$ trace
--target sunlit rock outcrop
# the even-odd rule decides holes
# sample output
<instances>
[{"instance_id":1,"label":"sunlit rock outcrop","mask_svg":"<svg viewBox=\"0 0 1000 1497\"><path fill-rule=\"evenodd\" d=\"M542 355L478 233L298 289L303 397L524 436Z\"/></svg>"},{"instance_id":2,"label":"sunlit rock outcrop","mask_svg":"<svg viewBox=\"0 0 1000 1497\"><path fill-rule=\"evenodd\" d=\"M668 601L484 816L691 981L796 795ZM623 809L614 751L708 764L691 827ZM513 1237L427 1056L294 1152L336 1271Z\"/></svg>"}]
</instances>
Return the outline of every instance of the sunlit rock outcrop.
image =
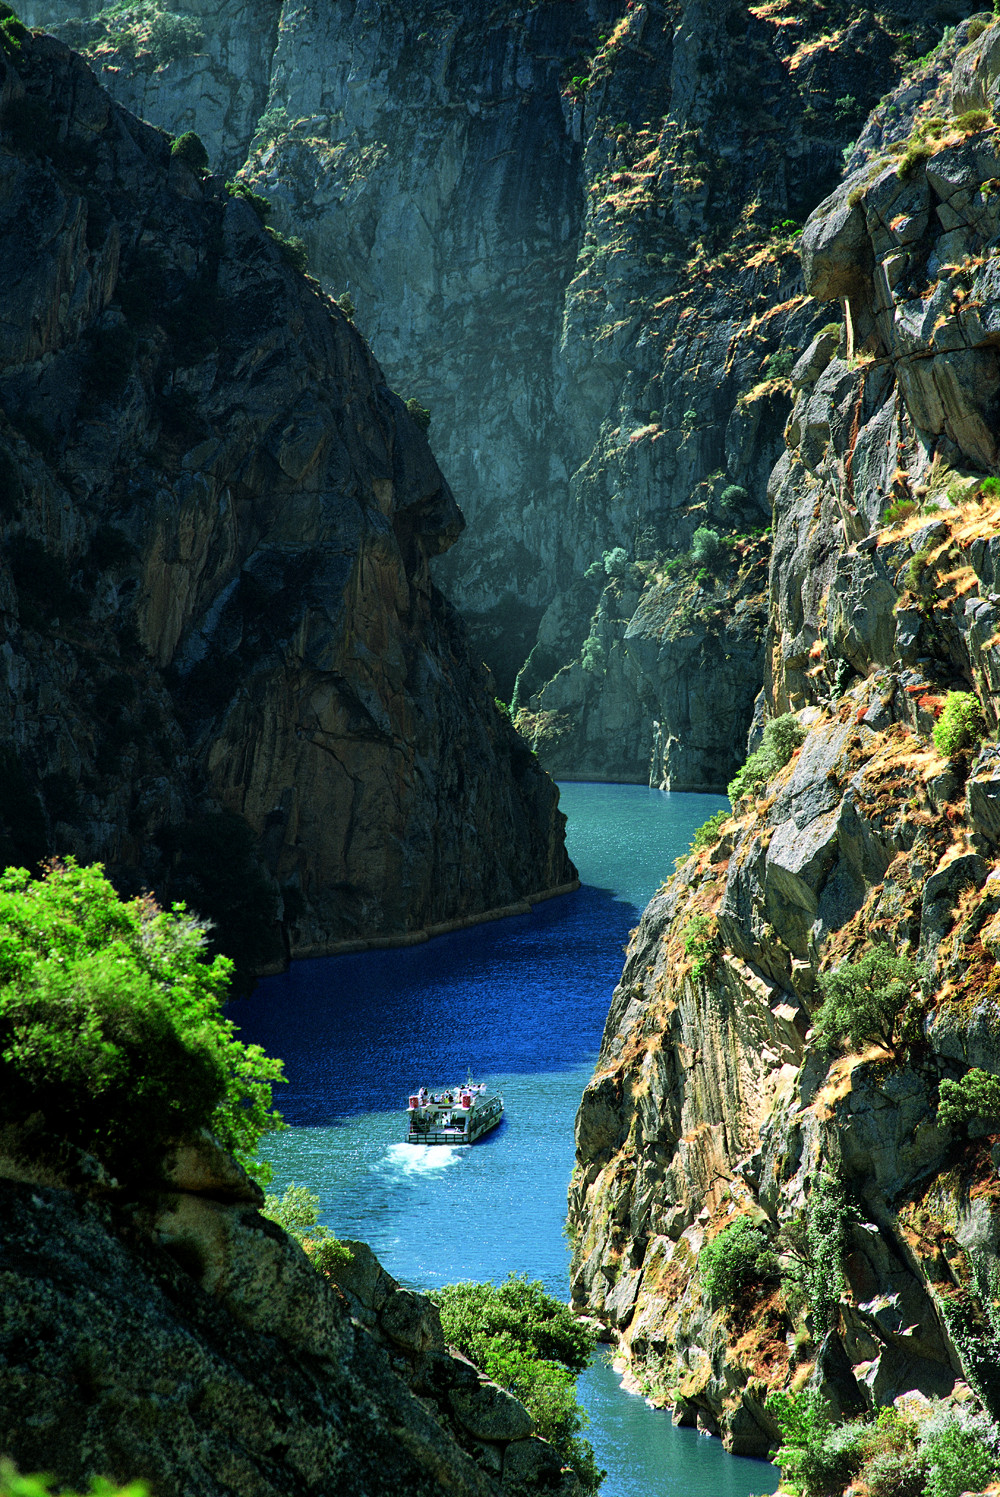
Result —
<instances>
[{"instance_id":1,"label":"sunlit rock outcrop","mask_svg":"<svg viewBox=\"0 0 1000 1497\"><path fill-rule=\"evenodd\" d=\"M998 1418L993 1298L1000 1224L994 1120L949 1124L938 1120L939 1085L973 1067L1000 1074L996 1021L1000 854L996 769L1000 603L995 577L997 355L990 329L995 307L997 128L964 106L992 89L997 26L985 16L957 28L954 71L925 70L882 105L860 139L858 169L806 224L802 248L807 290L829 305L831 324L804 348L790 376L794 398L783 453L769 482L775 517L765 714L795 713L805 739L787 762L684 862L644 912L611 1006L598 1065L577 1117L578 1162L571 1193L575 1301L610 1325L631 1378L687 1421L721 1433L733 1450L762 1454L778 1433L765 1405L769 1390L812 1379L843 1414L886 1405L903 1394L975 1396ZM824 1050L814 1030L822 975L881 946L914 959L911 1000L892 1040ZM698 1253L743 1215L761 1224L781 1260L739 1304L710 1302ZM835 1183L841 1247L828 1266L833 1303L828 1324L794 1291L795 1247L827 1177ZM982 705L984 744L935 742L932 731L955 692L974 693Z\"/></svg>"}]
</instances>

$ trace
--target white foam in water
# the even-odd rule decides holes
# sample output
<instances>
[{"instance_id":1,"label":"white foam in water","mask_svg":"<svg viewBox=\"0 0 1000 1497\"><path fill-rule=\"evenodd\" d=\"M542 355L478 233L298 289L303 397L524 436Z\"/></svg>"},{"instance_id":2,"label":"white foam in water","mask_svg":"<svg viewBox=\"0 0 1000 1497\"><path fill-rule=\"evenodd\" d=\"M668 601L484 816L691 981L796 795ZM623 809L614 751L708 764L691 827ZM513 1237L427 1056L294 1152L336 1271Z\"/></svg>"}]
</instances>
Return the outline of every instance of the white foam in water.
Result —
<instances>
[{"instance_id":1,"label":"white foam in water","mask_svg":"<svg viewBox=\"0 0 1000 1497\"><path fill-rule=\"evenodd\" d=\"M391 1145L387 1151L387 1157L389 1162L406 1174L422 1174L436 1172L459 1159L468 1146L451 1146L447 1145L417 1146L404 1142Z\"/></svg>"}]
</instances>

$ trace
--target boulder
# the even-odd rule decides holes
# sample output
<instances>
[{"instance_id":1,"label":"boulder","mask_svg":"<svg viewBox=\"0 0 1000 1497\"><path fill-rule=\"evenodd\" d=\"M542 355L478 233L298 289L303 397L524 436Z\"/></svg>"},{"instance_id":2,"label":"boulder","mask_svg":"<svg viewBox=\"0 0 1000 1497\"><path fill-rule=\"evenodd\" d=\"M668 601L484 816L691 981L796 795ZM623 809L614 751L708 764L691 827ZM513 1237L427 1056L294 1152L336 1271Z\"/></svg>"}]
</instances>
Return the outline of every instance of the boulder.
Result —
<instances>
[{"instance_id":1,"label":"boulder","mask_svg":"<svg viewBox=\"0 0 1000 1497\"><path fill-rule=\"evenodd\" d=\"M475 1388L459 1388L451 1391L448 1400L455 1417L468 1432L477 1438L494 1442L502 1442L524 1440L533 1432L533 1420L522 1404L510 1394L492 1382L483 1381Z\"/></svg>"}]
</instances>

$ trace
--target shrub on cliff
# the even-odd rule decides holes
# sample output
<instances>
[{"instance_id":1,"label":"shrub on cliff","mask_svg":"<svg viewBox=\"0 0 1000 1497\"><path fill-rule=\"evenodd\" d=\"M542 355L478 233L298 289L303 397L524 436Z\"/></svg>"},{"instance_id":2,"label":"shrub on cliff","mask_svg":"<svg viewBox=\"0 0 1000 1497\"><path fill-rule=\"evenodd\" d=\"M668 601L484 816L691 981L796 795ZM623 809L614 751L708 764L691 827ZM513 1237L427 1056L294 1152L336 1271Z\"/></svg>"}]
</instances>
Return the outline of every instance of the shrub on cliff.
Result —
<instances>
[{"instance_id":1,"label":"shrub on cliff","mask_svg":"<svg viewBox=\"0 0 1000 1497\"><path fill-rule=\"evenodd\" d=\"M794 716L789 712L771 720L765 725L762 745L751 754L727 788L727 793L735 811L739 802L757 794L776 773L787 764L794 751L805 739L805 731Z\"/></svg>"},{"instance_id":2,"label":"shrub on cliff","mask_svg":"<svg viewBox=\"0 0 1000 1497\"><path fill-rule=\"evenodd\" d=\"M281 231L266 225L266 232L276 244L282 260L292 269L300 273L305 273L308 265L308 250L304 241L298 236L286 236Z\"/></svg>"},{"instance_id":3,"label":"shrub on cliff","mask_svg":"<svg viewBox=\"0 0 1000 1497\"><path fill-rule=\"evenodd\" d=\"M779 1234L778 1246L783 1256L782 1281L790 1314L796 1319L806 1304L812 1316L812 1334L817 1341L835 1324L844 1283L843 1266L847 1222L854 1213L847 1201L842 1183L834 1176L821 1172L813 1181L805 1208L792 1220L784 1224Z\"/></svg>"},{"instance_id":4,"label":"shrub on cliff","mask_svg":"<svg viewBox=\"0 0 1000 1497\"><path fill-rule=\"evenodd\" d=\"M942 1080L939 1089L938 1121L943 1124L957 1126L974 1121L1000 1118L1000 1078L972 1067L960 1081Z\"/></svg>"},{"instance_id":5,"label":"shrub on cliff","mask_svg":"<svg viewBox=\"0 0 1000 1497\"><path fill-rule=\"evenodd\" d=\"M933 729L933 740L938 753L950 759L965 749L973 749L978 745L985 733L985 726L979 701L973 693L949 691L943 709Z\"/></svg>"},{"instance_id":6,"label":"shrub on cliff","mask_svg":"<svg viewBox=\"0 0 1000 1497\"><path fill-rule=\"evenodd\" d=\"M720 503L726 509L733 511L740 511L747 502L749 495L744 487L734 484L730 484L723 489L720 496Z\"/></svg>"},{"instance_id":7,"label":"shrub on cliff","mask_svg":"<svg viewBox=\"0 0 1000 1497\"><path fill-rule=\"evenodd\" d=\"M0 1497L52 1497L52 1480L48 1475L42 1474L21 1475L10 1461L0 1458ZM148 1497L149 1487L143 1482L133 1482L123 1487L102 1478L96 1478L89 1483L89 1497ZM78 1497L78 1495L60 1487L59 1497Z\"/></svg>"},{"instance_id":8,"label":"shrub on cliff","mask_svg":"<svg viewBox=\"0 0 1000 1497\"><path fill-rule=\"evenodd\" d=\"M404 402L407 412L421 430L428 431L431 421L431 411L413 396Z\"/></svg>"},{"instance_id":9,"label":"shrub on cliff","mask_svg":"<svg viewBox=\"0 0 1000 1497\"><path fill-rule=\"evenodd\" d=\"M816 1389L792 1393L778 1393L769 1397L766 1408L781 1430L782 1445L774 1459L782 1472L782 1489L799 1497L832 1497L860 1477L870 1497L926 1497L927 1461L918 1447L919 1432L915 1421L893 1407L882 1408L875 1419L859 1419L835 1426L823 1395Z\"/></svg>"},{"instance_id":10,"label":"shrub on cliff","mask_svg":"<svg viewBox=\"0 0 1000 1497\"><path fill-rule=\"evenodd\" d=\"M267 1174L253 1157L260 1137L281 1122L271 1108L271 1085L281 1078L282 1063L235 1039L235 1026L221 1014L232 964L224 956L205 961L205 930L180 904L165 912L148 895L121 902L99 864L83 867L51 863L39 880L17 867L0 875L0 1120L19 1122L38 1114L49 1132L97 1156L114 1173L133 1180L155 1171L171 1141L207 1127L252 1173Z\"/></svg>"},{"instance_id":11,"label":"shrub on cliff","mask_svg":"<svg viewBox=\"0 0 1000 1497\"><path fill-rule=\"evenodd\" d=\"M698 1268L705 1294L714 1307L738 1305L750 1292L776 1273L777 1261L765 1230L748 1216L743 1216L725 1228L698 1253Z\"/></svg>"},{"instance_id":12,"label":"shrub on cliff","mask_svg":"<svg viewBox=\"0 0 1000 1497\"><path fill-rule=\"evenodd\" d=\"M928 1463L929 1471L925 1489L926 1497L959 1497L967 1491L978 1492L1000 1476L1000 1453L997 1427L984 1415L964 1415L955 1409L945 1408L928 1420L921 1434L921 1454Z\"/></svg>"},{"instance_id":13,"label":"shrub on cliff","mask_svg":"<svg viewBox=\"0 0 1000 1497\"><path fill-rule=\"evenodd\" d=\"M917 979L917 969L911 958L895 954L886 947L875 947L858 962L843 962L835 971L821 975L818 981L824 1000L816 1015L814 1026L820 1042L831 1048L846 1039L856 1051L875 1041L891 1051L897 1044Z\"/></svg>"},{"instance_id":14,"label":"shrub on cliff","mask_svg":"<svg viewBox=\"0 0 1000 1497\"><path fill-rule=\"evenodd\" d=\"M206 148L197 133L188 130L173 140L171 147L171 157L180 161L198 173L209 170L209 158Z\"/></svg>"},{"instance_id":15,"label":"shrub on cliff","mask_svg":"<svg viewBox=\"0 0 1000 1497\"><path fill-rule=\"evenodd\" d=\"M716 812L697 828L690 843L692 851L697 851L714 844L719 840L722 827L732 814L727 810L721 809Z\"/></svg>"},{"instance_id":16,"label":"shrub on cliff","mask_svg":"<svg viewBox=\"0 0 1000 1497\"><path fill-rule=\"evenodd\" d=\"M720 538L717 532L709 527L703 526L697 528L693 535L689 554L692 561L698 566L711 568L719 559L722 551Z\"/></svg>"},{"instance_id":17,"label":"shrub on cliff","mask_svg":"<svg viewBox=\"0 0 1000 1497\"><path fill-rule=\"evenodd\" d=\"M267 1195L260 1213L278 1224L289 1235L298 1240L315 1267L326 1276L336 1279L336 1269L353 1261L353 1254L345 1244L339 1241L330 1229L318 1223L319 1195L291 1182L281 1197L274 1194Z\"/></svg>"},{"instance_id":18,"label":"shrub on cliff","mask_svg":"<svg viewBox=\"0 0 1000 1497\"><path fill-rule=\"evenodd\" d=\"M589 1420L575 1398L576 1375L588 1365L595 1342L594 1334L573 1316L568 1306L545 1292L542 1284L512 1275L501 1285L465 1282L447 1286L431 1295L440 1308L443 1331L448 1342L477 1364L486 1374L521 1400L532 1415L538 1436L550 1441L579 1478L586 1492L596 1492L605 1474L597 1467L591 1445L580 1435Z\"/></svg>"}]
</instances>

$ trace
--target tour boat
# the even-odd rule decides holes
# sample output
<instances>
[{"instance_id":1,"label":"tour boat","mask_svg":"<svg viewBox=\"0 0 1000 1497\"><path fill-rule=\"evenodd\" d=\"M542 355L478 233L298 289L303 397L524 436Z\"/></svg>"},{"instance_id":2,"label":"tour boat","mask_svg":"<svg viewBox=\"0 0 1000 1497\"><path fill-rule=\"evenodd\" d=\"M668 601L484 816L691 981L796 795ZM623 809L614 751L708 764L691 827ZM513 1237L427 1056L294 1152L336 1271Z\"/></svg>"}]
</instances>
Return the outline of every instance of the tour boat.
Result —
<instances>
[{"instance_id":1,"label":"tour boat","mask_svg":"<svg viewBox=\"0 0 1000 1497\"><path fill-rule=\"evenodd\" d=\"M431 1090L423 1087L409 1097L407 1142L413 1144L443 1144L454 1145L471 1144L498 1125L503 1116L504 1107L502 1095L488 1092L485 1084L469 1082L463 1085Z\"/></svg>"}]
</instances>

